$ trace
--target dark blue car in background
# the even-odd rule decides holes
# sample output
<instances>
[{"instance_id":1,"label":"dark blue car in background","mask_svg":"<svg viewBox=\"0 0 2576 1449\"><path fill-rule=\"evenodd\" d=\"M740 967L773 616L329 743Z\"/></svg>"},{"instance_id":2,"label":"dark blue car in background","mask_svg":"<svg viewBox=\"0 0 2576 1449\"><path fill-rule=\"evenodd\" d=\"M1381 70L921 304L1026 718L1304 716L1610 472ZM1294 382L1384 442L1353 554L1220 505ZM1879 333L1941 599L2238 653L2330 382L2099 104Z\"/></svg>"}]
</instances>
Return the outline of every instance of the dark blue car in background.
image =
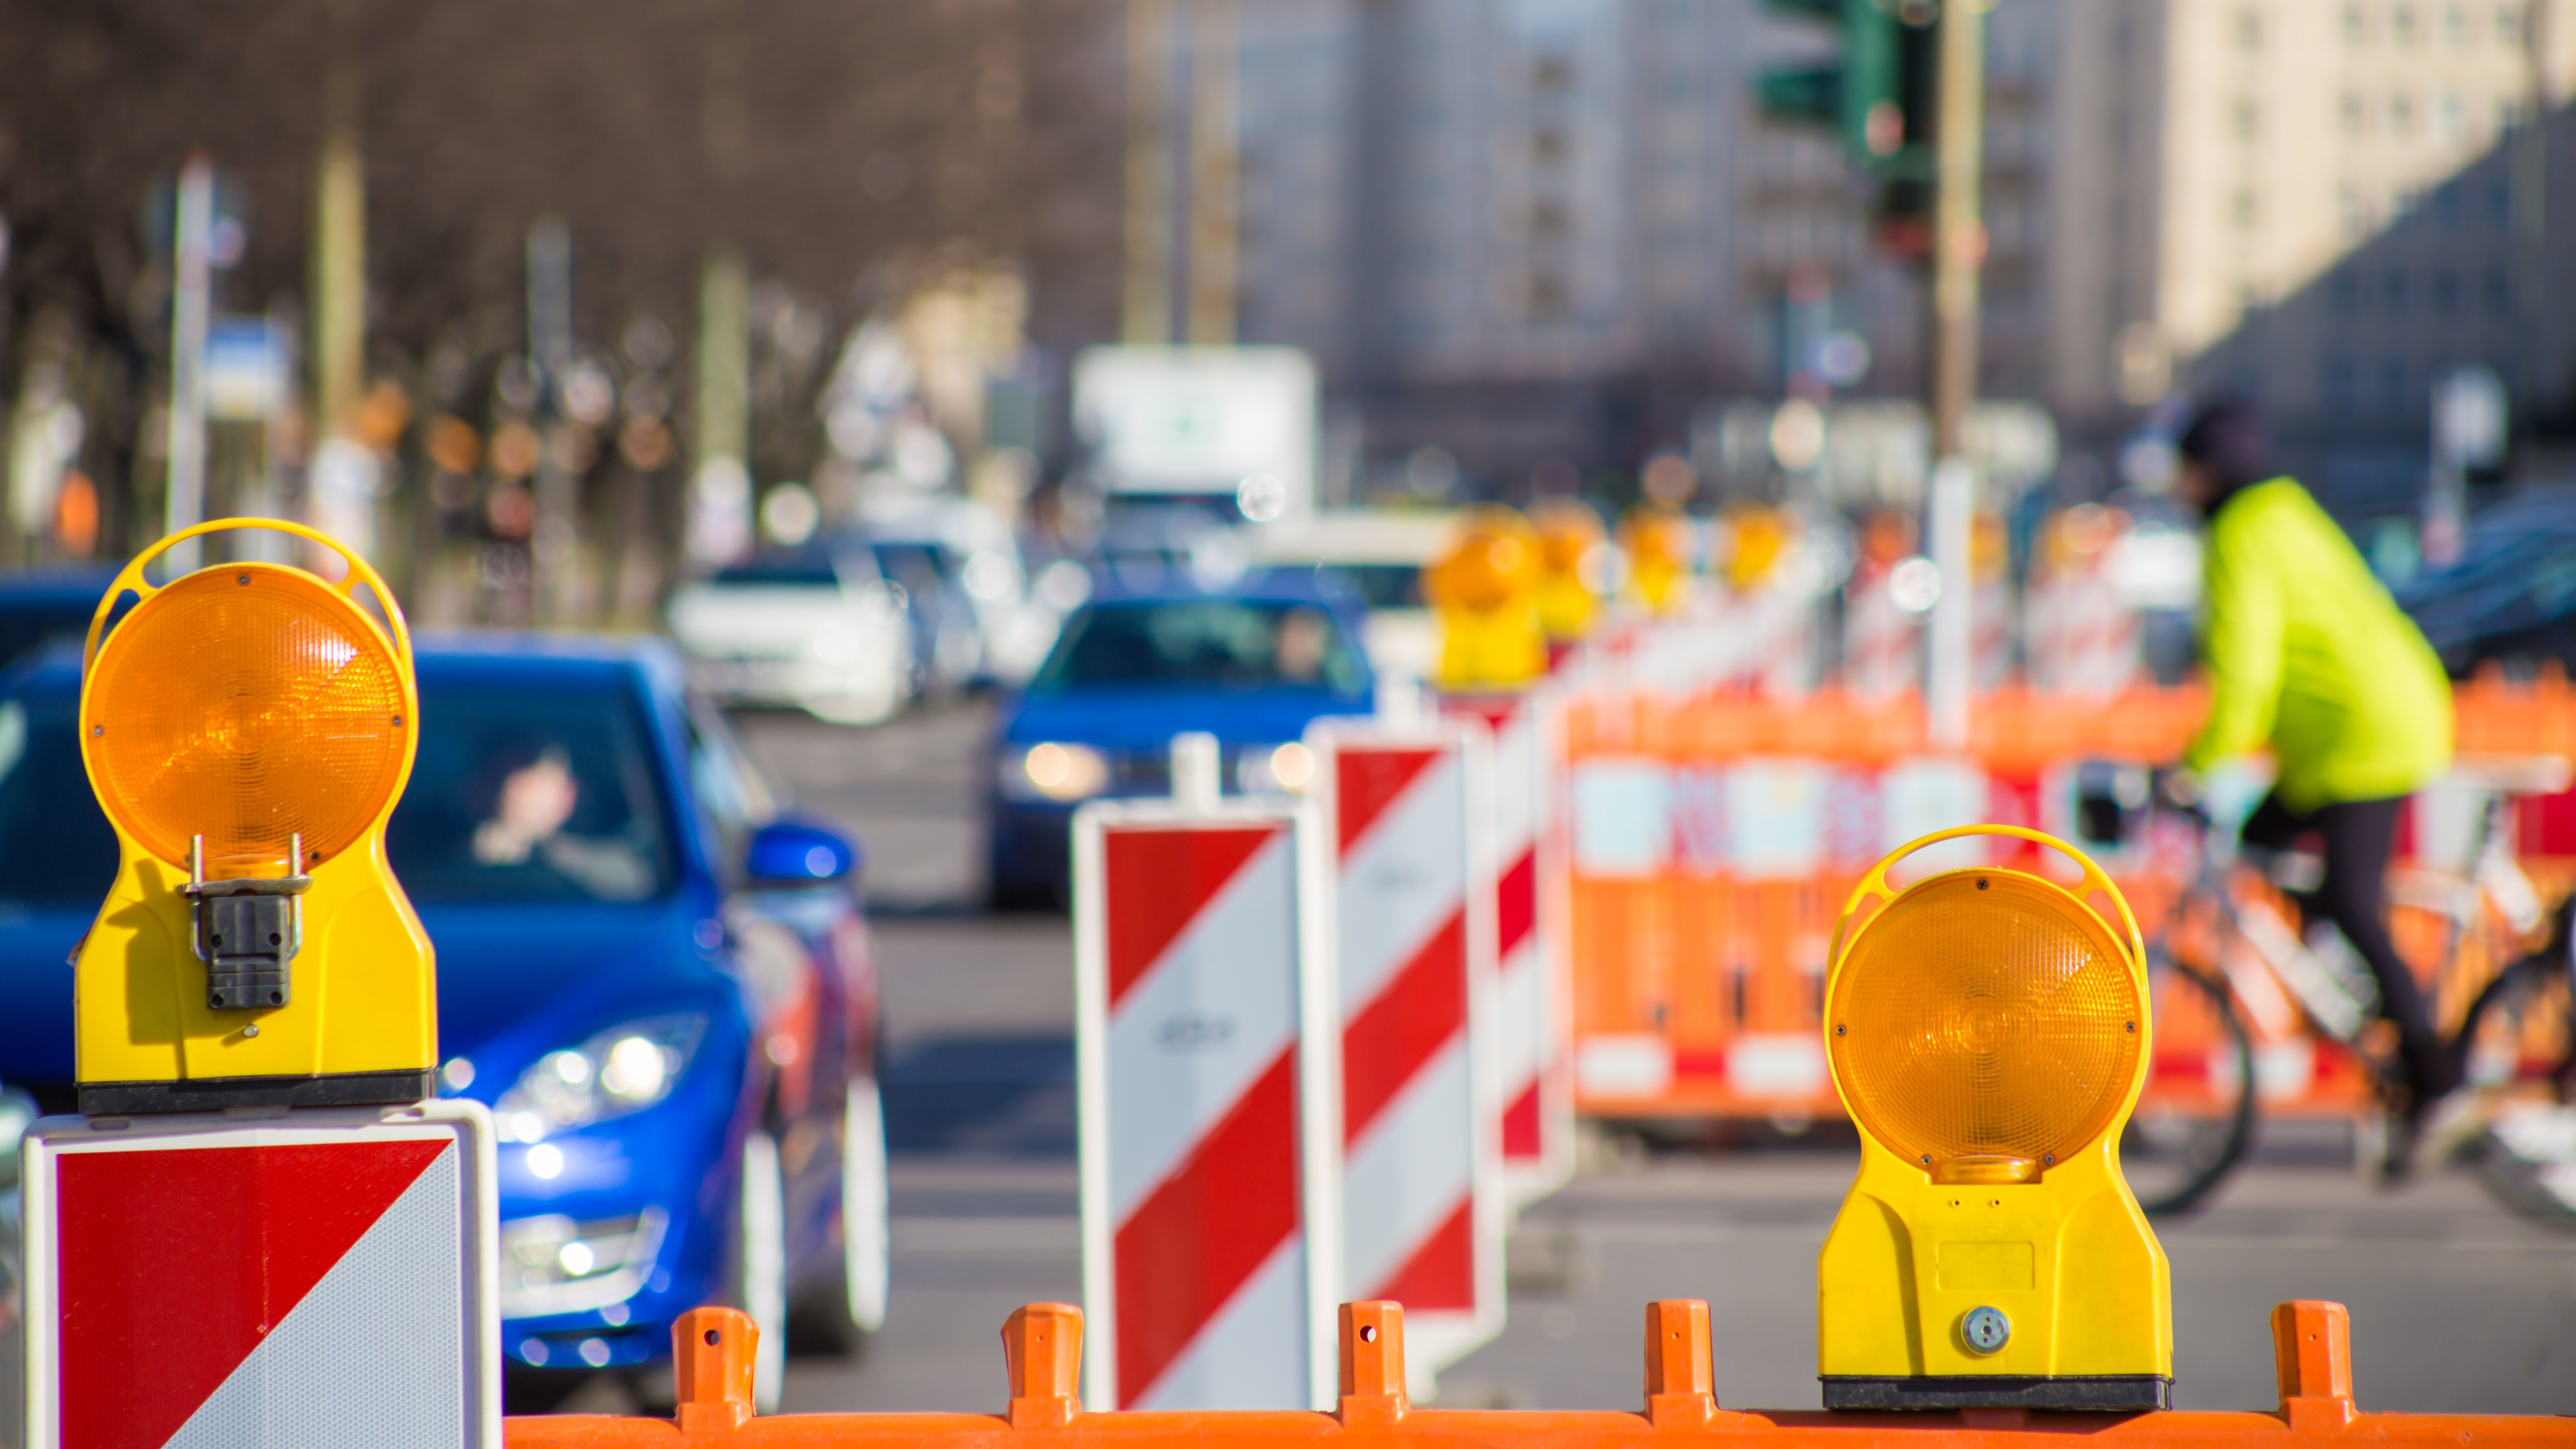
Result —
<instances>
[{"instance_id":1,"label":"dark blue car in background","mask_svg":"<svg viewBox=\"0 0 2576 1449\"><path fill-rule=\"evenodd\" d=\"M1219 740L1225 789L1242 794L1302 793L1314 765L1300 739L1317 717L1370 713L1375 689L1351 600L1321 588L1308 573L1249 578L1220 594L1179 586L1121 589L1109 583L1066 622L1054 650L1022 694L1005 702L997 720L991 765L989 884L996 905L1024 907L1062 904L1069 871L1069 823L1084 800L1168 794L1170 741L1176 733L1203 730Z\"/></svg>"},{"instance_id":2,"label":"dark blue car in background","mask_svg":"<svg viewBox=\"0 0 2576 1449\"><path fill-rule=\"evenodd\" d=\"M763 1324L762 1396L774 1404L786 1344L846 1351L884 1315L887 1246L883 1131L875 1085L877 981L855 893L856 848L830 830L783 816L715 713L686 693L678 659L659 645L589 639L459 636L418 642L422 732L416 766L387 833L391 862L436 945L443 1092L488 1103L500 1134L501 1302L514 1408L538 1408L587 1374L666 1361L671 1319L704 1302L737 1303ZM70 949L90 923L115 869L116 845L84 778L74 731L79 654L57 648L0 679L0 1079L70 1111L73 1073Z\"/></svg>"}]
</instances>

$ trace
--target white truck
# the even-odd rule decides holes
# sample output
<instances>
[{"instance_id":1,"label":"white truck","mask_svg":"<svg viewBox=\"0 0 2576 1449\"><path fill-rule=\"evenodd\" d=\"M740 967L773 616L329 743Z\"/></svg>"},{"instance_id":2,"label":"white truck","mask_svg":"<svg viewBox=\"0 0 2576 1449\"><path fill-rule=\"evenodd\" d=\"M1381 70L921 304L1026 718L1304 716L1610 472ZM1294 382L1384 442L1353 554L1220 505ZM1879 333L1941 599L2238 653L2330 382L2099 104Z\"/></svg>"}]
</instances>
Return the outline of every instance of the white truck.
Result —
<instances>
[{"instance_id":1,"label":"white truck","mask_svg":"<svg viewBox=\"0 0 2576 1449\"><path fill-rule=\"evenodd\" d=\"M1311 512L1315 491L1318 384L1312 359L1298 349L1274 347L1116 347L1089 348L1077 357L1072 376L1074 424L1092 453L1092 473L1110 499L1213 502L1231 499L1243 520L1264 524Z\"/></svg>"}]
</instances>

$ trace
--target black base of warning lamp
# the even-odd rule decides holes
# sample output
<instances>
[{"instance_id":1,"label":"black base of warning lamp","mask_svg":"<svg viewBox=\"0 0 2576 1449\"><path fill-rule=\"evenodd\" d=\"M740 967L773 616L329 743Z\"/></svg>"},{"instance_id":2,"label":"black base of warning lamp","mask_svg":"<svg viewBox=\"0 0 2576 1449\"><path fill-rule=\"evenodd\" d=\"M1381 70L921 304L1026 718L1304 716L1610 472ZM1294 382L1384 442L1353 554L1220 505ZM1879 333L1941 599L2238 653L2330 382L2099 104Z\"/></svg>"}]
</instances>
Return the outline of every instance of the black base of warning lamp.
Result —
<instances>
[{"instance_id":1,"label":"black base of warning lamp","mask_svg":"<svg viewBox=\"0 0 2576 1449\"><path fill-rule=\"evenodd\" d=\"M88 1116L114 1116L217 1111L228 1108L333 1107L415 1104L436 1095L434 1071L405 1069L305 1077L272 1076L95 1083L81 1083L78 1088L79 1111Z\"/></svg>"},{"instance_id":2,"label":"black base of warning lamp","mask_svg":"<svg viewBox=\"0 0 2576 1449\"><path fill-rule=\"evenodd\" d=\"M1929 1375L1925 1376L1823 1376L1823 1407L1830 1410L1949 1410L1979 1408L2012 1408L2123 1412L2171 1409L2171 1378L2151 1375L2016 1377L1992 1375Z\"/></svg>"}]
</instances>

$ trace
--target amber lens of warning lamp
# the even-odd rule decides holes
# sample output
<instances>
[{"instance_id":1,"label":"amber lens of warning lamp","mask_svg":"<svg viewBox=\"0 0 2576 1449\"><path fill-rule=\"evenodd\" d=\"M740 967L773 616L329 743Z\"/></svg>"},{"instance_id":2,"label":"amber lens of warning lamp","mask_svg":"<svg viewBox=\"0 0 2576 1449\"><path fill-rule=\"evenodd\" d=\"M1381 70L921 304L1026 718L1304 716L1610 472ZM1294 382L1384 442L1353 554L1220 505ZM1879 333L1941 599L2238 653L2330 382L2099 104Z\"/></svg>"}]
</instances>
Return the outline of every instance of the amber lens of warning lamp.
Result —
<instances>
[{"instance_id":1,"label":"amber lens of warning lamp","mask_svg":"<svg viewBox=\"0 0 2576 1449\"><path fill-rule=\"evenodd\" d=\"M2132 966L2106 923L2072 894L2047 882L2011 871L1972 869L1938 875L1900 893L1854 940L1836 979L1828 1041L1832 1067L1857 1118L1876 1139L1948 1182L2009 1182L2033 1179L2104 1134L2123 1108L2139 1066L2145 1010Z\"/></svg>"},{"instance_id":2,"label":"amber lens of warning lamp","mask_svg":"<svg viewBox=\"0 0 2576 1449\"><path fill-rule=\"evenodd\" d=\"M253 564L205 569L173 582L136 605L99 648L87 693L83 743L101 799L138 844L167 862L185 864L193 836L202 836L209 876L275 874L299 835L308 861L330 858L357 841L386 807L404 778L408 742L405 674L387 637L357 605L313 575L282 567Z\"/></svg>"}]
</instances>

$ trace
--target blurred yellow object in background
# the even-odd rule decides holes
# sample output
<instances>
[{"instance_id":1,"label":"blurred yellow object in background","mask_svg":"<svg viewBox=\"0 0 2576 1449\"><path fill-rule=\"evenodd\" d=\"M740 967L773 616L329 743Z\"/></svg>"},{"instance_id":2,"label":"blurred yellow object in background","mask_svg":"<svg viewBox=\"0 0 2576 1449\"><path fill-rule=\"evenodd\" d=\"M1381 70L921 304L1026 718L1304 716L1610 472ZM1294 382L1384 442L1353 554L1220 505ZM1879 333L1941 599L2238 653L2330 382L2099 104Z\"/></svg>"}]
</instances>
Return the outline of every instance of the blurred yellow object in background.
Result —
<instances>
[{"instance_id":1,"label":"blurred yellow object in background","mask_svg":"<svg viewBox=\"0 0 2576 1449\"><path fill-rule=\"evenodd\" d=\"M1767 583L1790 548L1795 533L1793 517L1780 509L1756 507L1735 512L1726 520L1731 541L1723 571L1730 586L1741 592Z\"/></svg>"},{"instance_id":2,"label":"blurred yellow object in background","mask_svg":"<svg viewBox=\"0 0 2576 1449\"><path fill-rule=\"evenodd\" d=\"M1687 598L1692 555L1689 519L1672 509L1642 504L1630 510L1621 521L1621 543L1629 561L1629 589L1650 612L1659 615L1673 613Z\"/></svg>"},{"instance_id":3,"label":"blurred yellow object in background","mask_svg":"<svg viewBox=\"0 0 2576 1449\"><path fill-rule=\"evenodd\" d=\"M1458 542L1425 572L1424 594L1441 621L1441 647L1435 683L1444 690L1517 689L1545 674L1548 661L1538 604L1544 568L1541 537L1529 520L1508 507L1486 506L1471 510L1461 520Z\"/></svg>"},{"instance_id":4,"label":"blurred yellow object in background","mask_svg":"<svg viewBox=\"0 0 2576 1449\"><path fill-rule=\"evenodd\" d=\"M1593 508L1573 498L1552 498L1535 503L1530 514L1541 540L1542 577L1537 598L1542 629L1550 641L1577 641L1589 633L1598 615L1599 598L1584 577L1587 559L1606 544L1606 531Z\"/></svg>"}]
</instances>

